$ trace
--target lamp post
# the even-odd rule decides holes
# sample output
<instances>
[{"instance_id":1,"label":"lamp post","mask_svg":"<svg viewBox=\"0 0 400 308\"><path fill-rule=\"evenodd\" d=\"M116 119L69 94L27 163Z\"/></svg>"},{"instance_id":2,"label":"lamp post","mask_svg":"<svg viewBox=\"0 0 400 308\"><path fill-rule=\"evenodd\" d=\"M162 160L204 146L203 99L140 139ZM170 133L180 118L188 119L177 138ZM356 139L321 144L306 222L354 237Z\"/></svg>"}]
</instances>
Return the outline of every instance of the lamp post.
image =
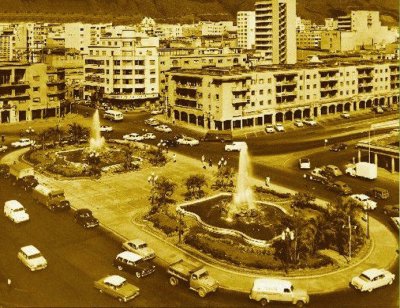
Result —
<instances>
[{"instance_id":1,"label":"lamp post","mask_svg":"<svg viewBox=\"0 0 400 308\"><path fill-rule=\"evenodd\" d=\"M348 221L347 225L343 225L342 228L348 228L349 235L348 246L349 251L348 254L348 264L351 260L352 256L352 230L357 228L357 226L352 226L351 222L350 215L348 215Z\"/></svg>"},{"instance_id":2,"label":"lamp post","mask_svg":"<svg viewBox=\"0 0 400 308\"><path fill-rule=\"evenodd\" d=\"M148 182L151 186L151 204L153 207L154 203L155 195L155 190L154 192L155 187L158 177L153 171L150 176L147 179Z\"/></svg>"},{"instance_id":3,"label":"lamp post","mask_svg":"<svg viewBox=\"0 0 400 308\"><path fill-rule=\"evenodd\" d=\"M178 225L178 243L180 244L182 239L183 229L183 222L182 217L183 219L183 213L182 211L178 211L179 218Z\"/></svg>"},{"instance_id":4,"label":"lamp post","mask_svg":"<svg viewBox=\"0 0 400 308\"><path fill-rule=\"evenodd\" d=\"M295 238L295 233L287 227L283 232L282 230L281 236L282 242L283 240L286 244L287 248L286 254L289 256L286 256L286 265L287 267L288 262L293 260L290 245L291 247L291 243ZM287 272L287 268L286 267L286 272Z\"/></svg>"}]
</instances>

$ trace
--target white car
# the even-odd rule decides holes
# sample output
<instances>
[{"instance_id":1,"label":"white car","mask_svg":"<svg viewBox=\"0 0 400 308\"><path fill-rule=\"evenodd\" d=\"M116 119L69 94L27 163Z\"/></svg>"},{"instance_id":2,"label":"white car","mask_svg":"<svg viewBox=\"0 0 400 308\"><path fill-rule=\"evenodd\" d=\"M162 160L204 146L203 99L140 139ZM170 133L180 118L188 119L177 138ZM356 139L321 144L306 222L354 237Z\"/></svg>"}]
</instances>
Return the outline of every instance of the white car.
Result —
<instances>
[{"instance_id":1,"label":"white car","mask_svg":"<svg viewBox=\"0 0 400 308\"><path fill-rule=\"evenodd\" d=\"M384 269L371 268L363 272L358 276L352 278L351 283L352 286L361 291L366 291L370 292L374 289L387 285L391 285L395 278L394 274Z\"/></svg>"},{"instance_id":2,"label":"white car","mask_svg":"<svg viewBox=\"0 0 400 308\"><path fill-rule=\"evenodd\" d=\"M276 131L279 132L285 132L285 129L282 123L276 123L275 128Z\"/></svg>"},{"instance_id":3,"label":"white car","mask_svg":"<svg viewBox=\"0 0 400 308\"><path fill-rule=\"evenodd\" d=\"M315 119L311 118L307 118L303 120L303 123L310 126L315 126L317 125L317 121L316 123Z\"/></svg>"},{"instance_id":4,"label":"white car","mask_svg":"<svg viewBox=\"0 0 400 308\"><path fill-rule=\"evenodd\" d=\"M5 152L8 148L6 145L0 145L0 152Z\"/></svg>"},{"instance_id":5,"label":"white car","mask_svg":"<svg viewBox=\"0 0 400 308\"><path fill-rule=\"evenodd\" d=\"M4 212L5 216L9 218L12 221L16 223L20 223L22 222L29 221L29 215L26 211L26 210L20 202L16 200L9 200L5 202L4 207Z\"/></svg>"},{"instance_id":6,"label":"white car","mask_svg":"<svg viewBox=\"0 0 400 308\"><path fill-rule=\"evenodd\" d=\"M144 260L147 260L155 258L155 254L154 250L149 247L148 247L147 243L142 240L138 239L134 239L123 243L122 248L127 251L130 251L139 255L143 257Z\"/></svg>"},{"instance_id":7,"label":"white car","mask_svg":"<svg viewBox=\"0 0 400 308\"><path fill-rule=\"evenodd\" d=\"M166 125L159 125L154 128L154 129L158 131L165 132L170 133L168 132L172 132L172 129Z\"/></svg>"},{"instance_id":8,"label":"white car","mask_svg":"<svg viewBox=\"0 0 400 308\"><path fill-rule=\"evenodd\" d=\"M149 140L149 139L153 140L157 138L156 137L155 134L151 133L146 133L143 135L142 136L144 140Z\"/></svg>"},{"instance_id":9,"label":"white car","mask_svg":"<svg viewBox=\"0 0 400 308\"><path fill-rule=\"evenodd\" d=\"M364 210L373 210L377 207L377 203L369 198L370 197L364 194L354 194L349 197L351 198L357 202L358 204L362 206Z\"/></svg>"},{"instance_id":10,"label":"white car","mask_svg":"<svg viewBox=\"0 0 400 308\"><path fill-rule=\"evenodd\" d=\"M26 266L32 271L34 271L44 269L47 267L47 261L36 247L32 245L21 247L17 255L18 259Z\"/></svg>"},{"instance_id":11,"label":"white car","mask_svg":"<svg viewBox=\"0 0 400 308\"><path fill-rule=\"evenodd\" d=\"M274 133L275 131L275 130L272 124L267 124L265 128L265 131L268 133Z\"/></svg>"},{"instance_id":12,"label":"white car","mask_svg":"<svg viewBox=\"0 0 400 308\"><path fill-rule=\"evenodd\" d=\"M140 141L144 140L143 136L140 135L136 133L130 133L132 134L124 135L123 138L124 140L133 141Z\"/></svg>"},{"instance_id":13,"label":"white car","mask_svg":"<svg viewBox=\"0 0 400 308\"><path fill-rule=\"evenodd\" d=\"M295 119L294 124L296 127L303 127L304 125L301 119Z\"/></svg>"},{"instance_id":14,"label":"white car","mask_svg":"<svg viewBox=\"0 0 400 308\"><path fill-rule=\"evenodd\" d=\"M11 143L11 146L14 148L25 147L29 146L34 145L35 141L28 138L22 138L17 141Z\"/></svg>"},{"instance_id":15,"label":"white car","mask_svg":"<svg viewBox=\"0 0 400 308\"><path fill-rule=\"evenodd\" d=\"M299 165L300 169L311 169L311 165L310 160L309 158L300 158L299 161Z\"/></svg>"},{"instance_id":16,"label":"white car","mask_svg":"<svg viewBox=\"0 0 400 308\"><path fill-rule=\"evenodd\" d=\"M191 137L184 136L180 138L179 138L176 140L178 144L184 145L188 145L192 146L199 145L199 140L196 139Z\"/></svg>"},{"instance_id":17,"label":"white car","mask_svg":"<svg viewBox=\"0 0 400 308\"><path fill-rule=\"evenodd\" d=\"M158 126L160 124L157 120L153 118L148 118L150 119L146 119L145 122L144 120L145 124L152 126Z\"/></svg>"},{"instance_id":18,"label":"white car","mask_svg":"<svg viewBox=\"0 0 400 308\"><path fill-rule=\"evenodd\" d=\"M100 131L103 132L112 132L113 130L112 126L103 125L101 126L100 127Z\"/></svg>"},{"instance_id":19,"label":"white car","mask_svg":"<svg viewBox=\"0 0 400 308\"><path fill-rule=\"evenodd\" d=\"M247 148L247 146L246 142L232 142L234 143L225 145L225 151L229 151L227 152L234 151L241 151L243 149Z\"/></svg>"},{"instance_id":20,"label":"white car","mask_svg":"<svg viewBox=\"0 0 400 308\"><path fill-rule=\"evenodd\" d=\"M161 109L154 109L156 110L152 110L150 113L153 115L156 115L164 113L163 112L163 110Z\"/></svg>"},{"instance_id":21,"label":"white car","mask_svg":"<svg viewBox=\"0 0 400 308\"><path fill-rule=\"evenodd\" d=\"M347 112L343 112L341 115L341 117L345 119L349 119L350 118L350 114Z\"/></svg>"}]
</instances>

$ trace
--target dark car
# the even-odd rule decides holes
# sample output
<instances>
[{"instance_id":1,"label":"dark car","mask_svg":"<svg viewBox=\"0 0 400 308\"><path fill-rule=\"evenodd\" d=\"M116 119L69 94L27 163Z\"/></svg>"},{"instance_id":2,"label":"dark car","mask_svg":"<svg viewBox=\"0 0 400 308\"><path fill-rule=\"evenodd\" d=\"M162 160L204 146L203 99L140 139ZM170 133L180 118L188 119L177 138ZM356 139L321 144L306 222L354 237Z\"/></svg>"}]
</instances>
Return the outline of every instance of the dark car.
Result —
<instances>
[{"instance_id":1,"label":"dark car","mask_svg":"<svg viewBox=\"0 0 400 308\"><path fill-rule=\"evenodd\" d=\"M151 262L144 260L142 256L129 251L124 251L117 255L112 264L120 270L123 270L132 274L135 274L137 278L143 277L149 275L155 271L155 266Z\"/></svg>"},{"instance_id":2,"label":"dark car","mask_svg":"<svg viewBox=\"0 0 400 308\"><path fill-rule=\"evenodd\" d=\"M206 134L201 140L203 141L210 142L224 142L228 141L228 142L233 140L231 131L225 131L213 130L209 130Z\"/></svg>"},{"instance_id":3,"label":"dark car","mask_svg":"<svg viewBox=\"0 0 400 308\"><path fill-rule=\"evenodd\" d=\"M18 178L17 185L18 185L24 189L26 191L28 191L37 186L39 183L38 181L34 176L30 175L31 176L26 176L19 179Z\"/></svg>"},{"instance_id":4,"label":"dark car","mask_svg":"<svg viewBox=\"0 0 400 308\"><path fill-rule=\"evenodd\" d=\"M99 221L93 215L91 210L87 209L79 209L75 212L74 217L74 219L77 223L85 228L91 228L95 227L99 225Z\"/></svg>"},{"instance_id":5,"label":"dark car","mask_svg":"<svg viewBox=\"0 0 400 308\"><path fill-rule=\"evenodd\" d=\"M367 192L367 196L368 195L372 197L377 199L381 199L384 200L389 198L389 191L386 189L378 187L373 187Z\"/></svg>"},{"instance_id":6,"label":"dark car","mask_svg":"<svg viewBox=\"0 0 400 308\"><path fill-rule=\"evenodd\" d=\"M400 213L399 212L399 205L385 205L383 208L383 210L384 214L390 217L399 217Z\"/></svg>"},{"instance_id":7,"label":"dark car","mask_svg":"<svg viewBox=\"0 0 400 308\"><path fill-rule=\"evenodd\" d=\"M4 178L8 178L10 175L10 169L9 165L5 164L0 164L0 177Z\"/></svg>"},{"instance_id":8,"label":"dark car","mask_svg":"<svg viewBox=\"0 0 400 308\"><path fill-rule=\"evenodd\" d=\"M340 181L336 181L334 182L330 182L326 183L327 187L331 190L336 192L342 195L348 195L352 193L352 189L349 187L347 183Z\"/></svg>"},{"instance_id":9,"label":"dark car","mask_svg":"<svg viewBox=\"0 0 400 308\"><path fill-rule=\"evenodd\" d=\"M178 145L177 141L174 139L166 139L168 140L163 140L162 144L165 146L170 147L177 147Z\"/></svg>"},{"instance_id":10,"label":"dark car","mask_svg":"<svg viewBox=\"0 0 400 308\"><path fill-rule=\"evenodd\" d=\"M344 150L346 150L348 146L346 145L348 144L342 143L337 143L335 144L330 147L330 151L338 152Z\"/></svg>"}]
</instances>

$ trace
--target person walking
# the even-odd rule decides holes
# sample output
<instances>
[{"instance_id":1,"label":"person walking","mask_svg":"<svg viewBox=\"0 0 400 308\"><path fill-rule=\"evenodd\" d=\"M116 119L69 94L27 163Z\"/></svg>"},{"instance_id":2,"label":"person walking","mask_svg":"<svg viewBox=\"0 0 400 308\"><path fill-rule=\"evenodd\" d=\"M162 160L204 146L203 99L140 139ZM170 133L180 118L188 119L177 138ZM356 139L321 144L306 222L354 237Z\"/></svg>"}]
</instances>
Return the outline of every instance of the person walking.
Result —
<instances>
[{"instance_id":1,"label":"person walking","mask_svg":"<svg viewBox=\"0 0 400 308\"><path fill-rule=\"evenodd\" d=\"M210 157L208 163L209 161L209 166L211 169L212 165L212 161Z\"/></svg>"},{"instance_id":2,"label":"person walking","mask_svg":"<svg viewBox=\"0 0 400 308\"><path fill-rule=\"evenodd\" d=\"M205 161L205 155L203 154L201 158L202 163L206 162Z\"/></svg>"},{"instance_id":3,"label":"person walking","mask_svg":"<svg viewBox=\"0 0 400 308\"><path fill-rule=\"evenodd\" d=\"M265 184L268 188L270 185L270 177L266 177L265 180Z\"/></svg>"},{"instance_id":4,"label":"person walking","mask_svg":"<svg viewBox=\"0 0 400 308\"><path fill-rule=\"evenodd\" d=\"M173 162L176 163L176 154L174 152L173 157Z\"/></svg>"}]
</instances>

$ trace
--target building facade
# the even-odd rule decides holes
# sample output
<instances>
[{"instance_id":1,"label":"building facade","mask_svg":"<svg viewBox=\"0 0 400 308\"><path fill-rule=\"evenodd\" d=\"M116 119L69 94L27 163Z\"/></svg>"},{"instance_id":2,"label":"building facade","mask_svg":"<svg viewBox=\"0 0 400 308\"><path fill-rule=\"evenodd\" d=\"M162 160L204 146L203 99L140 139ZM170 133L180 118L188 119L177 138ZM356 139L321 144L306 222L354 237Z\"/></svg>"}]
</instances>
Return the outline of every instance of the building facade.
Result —
<instances>
[{"instance_id":1,"label":"building facade","mask_svg":"<svg viewBox=\"0 0 400 308\"><path fill-rule=\"evenodd\" d=\"M268 123L291 121L297 118L317 117L325 115L370 108L374 105L386 105L399 104L399 70L396 62L376 63L366 61L357 63L343 65L333 64L318 65L314 64L299 65L291 68L267 66L250 69L241 68L231 69L210 69L170 72L168 80L169 115L173 120L180 121L210 129L226 130L239 129L247 127L262 126Z\"/></svg>"},{"instance_id":2,"label":"building facade","mask_svg":"<svg viewBox=\"0 0 400 308\"><path fill-rule=\"evenodd\" d=\"M245 49L251 49L255 48L255 11L239 11L237 14L237 35L238 47Z\"/></svg>"},{"instance_id":3,"label":"building facade","mask_svg":"<svg viewBox=\"0 0 400 308\"><path fill-rule=\"evenodd\" d=\"M256 36L255 40L256 50L262 54L267 63L276 64L295 64L297 61L296 34L296 0L262 0L255 3L256 29Z\"/></svg>"}]
</instances>

